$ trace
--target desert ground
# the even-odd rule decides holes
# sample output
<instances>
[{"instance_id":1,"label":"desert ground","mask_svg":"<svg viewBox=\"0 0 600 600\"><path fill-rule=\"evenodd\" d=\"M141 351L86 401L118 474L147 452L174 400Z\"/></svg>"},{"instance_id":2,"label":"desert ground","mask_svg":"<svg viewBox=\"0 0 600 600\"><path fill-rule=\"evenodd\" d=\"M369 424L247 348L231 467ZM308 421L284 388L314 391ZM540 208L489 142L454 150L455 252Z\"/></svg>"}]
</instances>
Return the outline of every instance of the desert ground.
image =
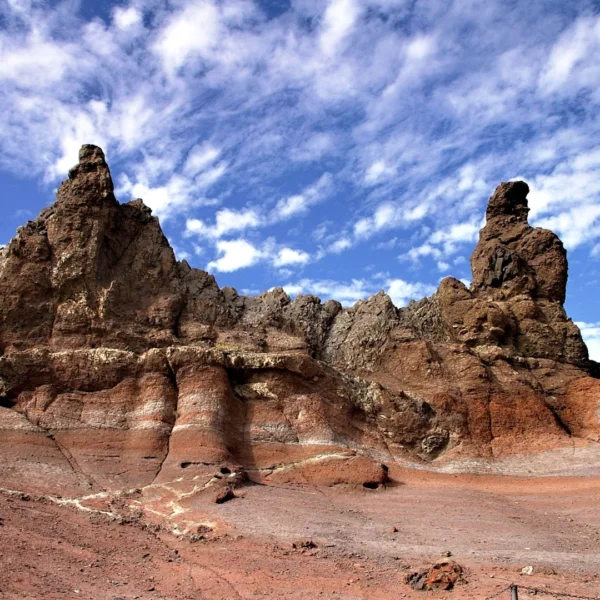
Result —
<instances>
[{"instance_id":1,"label":"desert ground","mask_svg":"<svg viewBox=\"0 0 600 600\"><path fill-rule=\"evenodd\" d=\"M391 484L384 489L371 490L338 486L334 487L246 485L237 491L237 498L219 505L202 495L189 499L189 508L211 520L194 536L179 536L153 525L151 519L125 512L113 517L43 497L5 491L0 497L0 597L7 600L87 598L101 600L151 600L285 598L361 599L424 598L486 599L514 583L521 585L520 598L544 597L539 593L527 592L526 587L591 597L600 596L600 477L519 477L484 475L442 474L397 468L391 470ZM455 560L465 572L452 591L414 591L405 581L408 574L444 560ZM530 575L521 573L525 567L534 567ZM509 599L508 590L498 596Z\"/></svg>"}]
</instances>

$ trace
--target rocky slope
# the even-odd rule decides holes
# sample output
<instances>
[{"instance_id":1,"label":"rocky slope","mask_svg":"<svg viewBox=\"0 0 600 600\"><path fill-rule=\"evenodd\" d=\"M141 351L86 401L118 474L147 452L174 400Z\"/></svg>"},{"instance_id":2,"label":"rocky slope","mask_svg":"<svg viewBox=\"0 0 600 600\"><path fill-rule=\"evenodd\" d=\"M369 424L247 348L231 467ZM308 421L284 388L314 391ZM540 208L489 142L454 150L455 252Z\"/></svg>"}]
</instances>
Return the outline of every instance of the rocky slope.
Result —
<instances>
[{"instance_id":1,"label":"rocky slope","mask_svg":"<svg viewBox=\"0 0 600 600\"><path fill-rule=\"evenodd\" d=\"M344 310L337 301L322 302L314 296L299 296L293 301L279 288L255 297L239 296L233 288L219 288L212 276L176 260L156 218L140 199L120 205L115 198L109 168L99 147L83 146L80 159L58 191L56 203L22 228L0 255L0 477L4 487L92 497L107 490L142 488L150 505L155 497L172 497L175 504L194 494L232 487L243 479L265 482L355 483L375 487L387 480L387 463L400 462L426 468L480 468L510 454L595 444L600 440L600 383L579 331L563 310L567 277L567 254L556 234L527 225L527 186L524 182L502 183L490 199L485 226L472 257L473 282L470 289L454 278L445 278L434 295L399 310L383 292Z\"/></svg>"}]
</instances>

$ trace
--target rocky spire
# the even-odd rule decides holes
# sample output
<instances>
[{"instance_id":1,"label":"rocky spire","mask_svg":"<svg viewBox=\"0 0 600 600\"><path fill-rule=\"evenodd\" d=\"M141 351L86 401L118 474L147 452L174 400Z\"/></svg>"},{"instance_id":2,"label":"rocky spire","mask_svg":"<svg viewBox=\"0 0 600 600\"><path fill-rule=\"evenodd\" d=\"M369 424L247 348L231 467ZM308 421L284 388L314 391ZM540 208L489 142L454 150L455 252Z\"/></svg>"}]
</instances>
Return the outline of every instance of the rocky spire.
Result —
<instances>
[{"instance_id":1,"label":"rocky spire","mask_svg":"<svg viewBox=\"0 0 600 600\"><path fill-rule=\"evenodd\" d=\"M529 212L527 197L530 188L524 181L500 183L489 201L486 213L487 223L480 233L479 242L471 258L473 277L472 290L497 299L506 299L521 294L527 294L534 298L545 299L563 304L565 300L568 267L566 252L560 239L552 232L544 229L531 227L526 220Z\"/></svg>"},{"instance_id":2,"label":"rocky spire","mask_svg":"<svg viewBox=\"0 0 600 600\"><path fill-rule=\"evenodd\" d=\"M114 193L114 187L109 167L102 149L93 145L86 144L82 146L79 152L79 163L69 171L68 177L59 188L58 197L59 201L81 204L93 204L107 200L115 202Z\"/></svg>"},{"instance_id":3,"label":"rocky spire","mask_svg":"<svg viewBox=\"0 0 600 600\"><path fill-rule=\"evenodd\" d=\"M513 182L502 182L496 189L489 201L486 212L486 218L488 222L499 217L507 217L516 222L522 222L527 223L527 218L529 211L527 197L529 191L529 187L524 181L517 181Z\"/></svg>"}]
</instances>

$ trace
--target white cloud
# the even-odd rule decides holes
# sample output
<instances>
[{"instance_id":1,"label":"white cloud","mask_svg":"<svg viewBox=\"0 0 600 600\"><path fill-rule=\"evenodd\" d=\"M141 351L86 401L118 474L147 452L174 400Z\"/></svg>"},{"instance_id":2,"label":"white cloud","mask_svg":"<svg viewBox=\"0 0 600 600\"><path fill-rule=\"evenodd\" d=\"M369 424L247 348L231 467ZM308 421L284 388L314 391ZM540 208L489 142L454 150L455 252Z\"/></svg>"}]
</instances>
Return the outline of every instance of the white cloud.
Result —
<instances>
[{"instance_id":1,"label":"white cloud","mask_svg":"<svg viewBox=\"0 0 600 600\"><path fill-rule=\"evenodd\" d=\"M173 250L177 259L177 260L184 261L182 260L188 261L192 258L191 254L185 250L175 245L172 245Z\"/></svg>"},{"instance_id":2,"label":"white cloud","mask_svg":"<svg viewBox=\"0 0 600 600\"><path fill-rule=\"evenodd\" d=\"M396 306L403 307L412 299L418 300L425 296L432 294L435 290L434 286L417 282L408 282L401 279L387 279L382 282L376 273L371 279L353 279L348 282L329 280L316 280L305 278L293 283L289 283L283 286L286 292L291 295L306 294L314 294L325 300L334 298L346 306L351 306L358 300L366 298L382 289L388 294Z\"/></svg>"},{"instance_id":3,"label":"white cloud","mask_svg":"<svg viewBox=\"0 0 600 600\"><path fill-rule=\"evenodd\" d=\"M370 217L364 217L355 222L353 229L354 236L358 240L363 239L367 239L380 232L386 230L401 227L406 227L410 225L415 221L423 219L426 215L428 210L426 204L421 204L414 206L405 206L399 202L384 202L378 206Z\"/></svg>"},{"instance_id":4,"label":"white cloud","mask_svg":"<svg viewBox=\"0 0 600 600\"><path fill-rule=\"evenodd\" d=\"M391 279L386 282L386 290L392 301L398 307L406 306L410 300L418 300L434 293L436 289L434 286L417 282L407 282L401 279Z\"/></svg>"},{"instance_id":5,"label":"white cloud","mask_svg":"<svg viewBox=\"0 0 600 600\"><path fill-rule=\"evenodd\" d=\"M406 254L400 256L400 258L410 258L414 262L418 262L422 257L426 257L430 256L436 259L440 259L444 256L441 250L433 246L429 243L425 243L419 246L411 248Z\"/></svg>"},{"instance_id":6,"label":"white cloud","mask_svg":"<svg viewBox=\"0 0 600 600\"><path fill-rule=\"evenodd\" d=\"M221 162L216 165L206 170L201 173L196 177L195 181L198 187L203 188L209 188L219 180L225 173L227 169L227 163Z\"/></svg>"},{"instance_id":7,"label":"white cloud","mask_svg":"<svg viewBox=\"0 0 600 600\"><path fill-rule=\"evenodd\" d=\"M572 88L594 83L600 73L600 67L595 57L600 50L600 21L596 16L580 17L575 23L562 34L554 46L540 77L540 87L543 92L549 93L564 89L568 83L571 90L566 90L572 93ZM572 78L581 78L577 86L573 86Z\"/></svg>"},{"instance_id":8,"label":"white cloud","mask_svg":"<svg viewBox=\"0 0 600 600\"><path fill-rule=\"evenodd\" d=\"M342 237L329 245L327 249L329 253L330 252L334 254L338 254L353 246L352 245L352 241L347 237Z\"/></svg>"},{"instance_id":9,"label":"white cloud","mask_svg":"<svg viewBox=\"0 0 600 600\"><path fill-rule=\"evenodd\" d=\"M273 261L273 265L276 267L282 267L288 265L303 265L309 262L310 258L309 254L303 251L295 250L287 247L280 250Z\"/></svg>"},{"instance_id":10,"label":"white cloud","mask_svg":"<svg viewBox=\"0 0 600 600\"><path fill-rule=\"evenodd\" d=\"M397 218L398 210L397 212L397 207L390 203L385 203L378 206L373 216L373 227L378 231L393 224Z\"/></svg>"},{"instance_id":11,"label":"white cloud","mask_svg":"<svg viewBox=\"0 0 600 600\"><path fill-rule=\"evenodd\" d=\"M424 35L420 35L410 40L407 46L406 51L407 56L414 61L420 61L430 56L435 51L436 47L435 40L430 36Z\"/></svg>"},{"instance_id":12,"label":"white cloud","mask_svg":"<svg viewBox=\"0 0 600 600\"><path fill-rule=\"evenodd\" d=\"M397 246L399 242L399 238L398 237L394 237L386 241L378 243L376 246L377 249L386 250L392 249Z\"/></svg>"},{"instance_id":13,"label":"white cloud","mask_svg":"<svg viewBox=\"0 0 600 600\"><path fill-rule=\"evenodd\" d=\"M184 173L188 176L193 177L215 163L221 154L221 150L208 142L204 142L193 147L189 152L183 168Z\"/></svg>"},{"instance_id":14,"label":"white cloud","mask_svg":"<svg viewBox=\"0 0 600 600\"><path fill-rule=\"evenodd\" d=\"M221 19L217 7L210 0L201 0L191 4L170 18L166 26L162 31L155 45L155 50L159 55L166 71L172 75L184 64L189 57L194 55L207 56L217 43L221 30Z\"/></svg>"},{"instance_id":15,"label":"white cloud","mask_svg":"<svg viewBox=\"0 0 600 600\"><path fill-rule=\"evenodd\" d=\"M215 243L218 258L208 263L207 270L212 271L231 272L256 265L260 263L266 263L278 269L280 274L289 275L293 272L283 267L300 267L310 262L310 255L304 251L285 246L278 247L273 239L268 239L261 244L253 243L243 238L232 240L225 240L217 239Z\"/></svg>"},{"instance_id":16,"label":"white cloud","mask_svg":"<svg viewBox=\"0 0 600 600\"><path fill-rule=\"evenodd\" d=\"M595 205L585 205L577 207L553 216L542 219L538 219L534 225L552 230L559 235L567 249L572 250L584 243L597 238L600 234L600 204Z\"/></svg>"},{"instance_id":17,"label":"white cloud","mask_svg":"<svg viewBox=\"0 0 600 600\"><path fill-rule=\"evenodd\" d=\"M319 41L320 47L322 52L325 57L330 57L337 53L345 40L352 31L356 23L360 13L360 8L359 3L355 0L330 0L324 14L322 28Z\"/></svg>"},{"instance_id":18,"label":"white cloud","mask_svg":"<svg viewBox=\"0 0 600 600\"><path fill-rule=\"evenodd\" d=\"M588 348L590 358L600 363L600 322L596 323L576 322L576 324L580 330L583 338Z\"/></svg>"},{"instance_id":19,"label":"white cloud","mask_svg":"<svg viewBox=\"0 0 600 600\"><path fill-rule=\"evenodd\" d=\"M323 200L332 188L332 176L326 172L318 181L308 187L300 194L280 200L275 207L268 215L256 208L248 208L237 210L226 208L219 210L215 215L215 225L208 225L202 220L196 218L188 219L186 223L186 236L195 235L210 238L217 239L229 234L238 232L253 228L265 227L291 218L308 211L310 206ZM195 149L187 158L185 171L191 172L204 168L218 157L219 153L213 146L205 144ZM202 176L195 178L196 186Z\"/></svg>"},{"instance_id":20,"label":"white cloud","mask_svg":"<svg viewBox=\"0 0 600 600\"><path fill-rule=\"evenodd\" d=\"M307 211L307 205L308 203L306 197L302 195L295 195L287 198L283 199L278 202L274 212L274 215L277 220L284 220L301 213Z\"/></svg>"},{"instance_id":21,"label":"white cloud","mask_svg":"<svg viewBox=\"0 0 600 600\"><path fill-rule=\"evenodd\" d=\"M423 219L427 215L428 211L428 206L424 203L416 205L412 208L405 209L403 214L404 220L408 222L417 221Z\"/></svg>"},{"instance_id":22,"label":"white cloud","mask_svg":"<svg viewBox=\"0 0 600 600\"><path fill-rule=\"evenodd\" d=\"M470 221L472 222L453 224L447 229L441 229L433 233L429 238L432 244L448 244L452 245L457 243L466 242L475 242L482 223Z\"/></svg>"},{"instance_id":23,"label":"white cloud","mask_svg":"<svg viewBox=\"0 0 600 600\"><path fill-rule=\"evenodd\" d=\"M134 6L126 7L117 6L113 11L113 19L118 29L127 30L139 25L142 21L142 14Z\"/></svg>"},{"instance_id":24,"label":"white cloud","mask_svg":"<svg viewBox=\"0 0 600 600\"><path fill-rule=\"evenodd\" d=\"M264 255L261 250L249 242L243 239L229 241L219 240L215 243L219 258L208 263L206 270L211 271L232 272L244 268L251 267L263 259Z\"/></svg>"},{"instance_id":25,"label":"white cloud","mask_svg":"<svg viewBox=\"0 0 600 600\"><path fill-rule=\"evenodd\" d=\"M317 161L334 150L335 146L333 135L324 132L314 134L310 137L298 148L293 148L290 152L290 157L295 161L304 162Z\"/></svg>"},{"instance_id":26,"label":"white cloud","mask_svg":"<svg viewBox=\"0 0 600 600\"><path fill-rule=\"evenodd\" d=\"M294 283L289 283L283 286L284 290L290 295L307 294L314 294L325 300L330 299L334 299L347 306L353 304L360 299L370 296L369 282L361 279L354 279L349 282L342 282L331 280L313 280L306 278Z\"/></svg>"},{"instance_id":27,"label":"white cloud","mask_svg":"<svg viewBox=\"0 0 600 600\"><path fill-rule=\"evenodd\" d=\"M34 30L25 39L14 40L4 34L0 34L0 60L2 64L0 71L0 80L11 80L22 86L44 88L56 83L63 77L74 59L75 48L69 44L61 44L48 39L39 30Z\"/></svg>"},{"instance_id":28,"label":"white cloud","mask_svg":"<svg viewBox=\"0 0 600 600\"><path fill-rule=\"evenodd\" d=\"M384 160L377 160L369 166L365 174L365 183L369 185L373 185L385 178L391 178L396 174L395 169L387 166Z\"/></svg>"},{"instance_id":29,"label":"white cloud","mask_svg":"<svg viewBox=\"0 0 600 600\"><path fill-rule=\"evenodd\" d=\"M253 209L245 209L237 211L227 208L219 210L215 215L215 225L207 226L201 219L188 219L186 222L186 231L187 235L197 235L202 237L213 238L217 239L229 234L239 232L249 228L255 228L261 225L261 219L258 213Z\"/></svg>"},{"instance_id":30,"label":"white cloud","mask_svg":"<svg viewBox=\"0 0 600 600\"><path fill-rule=\"evenodd\" d=\"M560 159L550 173L536 175L530 182L531 191L528 197L531 211L530 218L534 221L544 215L554 212L562 212L573 207L595 203L600 195L600 148L582 150L578 147L577 138L571 141L559 140L554 142L550 139L546 143L546 148L552 149L553 153L562 155ZM571 147L573 142L577 144L575 148Z\"/></svg>"},{"instance_id":31,"label":"white cloud","mask_svg":"<svg viewBox=\"0 0 600 600\"><path fill-rule=\"evenodd\" d=\"M455 224L444 230L439 230L435 232L430 236L429 241L433 244L438 244L442 245L445 255L447 256L456 252L456 245L464 243L475 243L477 239L479 231L483 224L480 222L473 221L469 222Z\"/></svg>"},{"instance_id":32,"label":"white cloud","mask_svg":"<svg viewBox=\"0 0 600 600\"><path fill-rule=\"evenodd\" d=\"M399 256L400 260L409 259L417 265L422 257L431 257L437 261L437 266L440 271L446 271L449 267L447 261L451 256L459 251L461 247L467 244L474 244L477 239L479 231L483 224L475 220L467 222L454 224L444 229L439 229L431 234L429 236L425 242L418 246L413 247L405 253Z\"/></svg>"},{"instance_id":33,"label":"white cloud","mask_svg":"<svg viewBox=\"0 0 600 600\"><path fill-rule=\"evenodd\" d=\"M8 0L7 3L11 9L17 12L24 12L30 10L31 6L32 0Z\"/></svg>"},{"instance_id":34,"label":"white cloud","mask_svg":"<svg viewBox=\"0 0 600 600\"><path fill-rule=\"evenodd\" d=\"M138 182L134 183L126 176L121 177L117 190L117 195L122 198L140 198L159 216L164 220L171 218L181 211L185 212L194 207L212 205L214 201L203 196L197 188L185 178L178 175L172 175L164 185L153 186L143 176Z\"/></svg>"},{"instance_id":35,"label":"white cloud","mask_svg":"<svg viewBox=\"0 0 600 600\"><path fill-rule=\"evenodd\" d=\"M354 225L354 235L358 238L366 237L370 236L373 232L372 227L373 223L373 219L369 218L360 218Z\"/></svg>"},{"instance_id":36,"label":"white cloud","mask_svg":"<svg viewBox=\"0 0 600 600\"><path fill-rule=\"evenodd\" d=\"M131 97L123 100L119 108L118 115L116 115L119 129L122 140L125 146L132 148L140 144L147 135L145 130L153 120L154 115L154 111L151 103L143 92L141 92Z\"/></svg>"},{"instance_id":37,"label":"white cloud","mask_svg":"<svg viewBox=\"0 0 600 600\"><path fill-rule=\"evenodd\" d=\"M300 194L295 195L279 200L271 214L270 221L275 222L286 220L294 216L307 212L311 206L324 200L333 190L333 179L330 173L325 173L313 184L309 186Z\"/></svg>"}]
</instances>

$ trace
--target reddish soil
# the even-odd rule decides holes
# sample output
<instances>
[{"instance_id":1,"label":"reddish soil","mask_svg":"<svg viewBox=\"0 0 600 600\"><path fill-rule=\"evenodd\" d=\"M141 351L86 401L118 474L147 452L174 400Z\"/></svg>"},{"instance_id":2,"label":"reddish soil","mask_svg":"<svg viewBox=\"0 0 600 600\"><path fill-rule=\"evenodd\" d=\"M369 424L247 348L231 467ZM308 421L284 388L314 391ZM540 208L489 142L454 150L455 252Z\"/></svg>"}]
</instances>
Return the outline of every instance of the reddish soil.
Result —
<instances>
[{"instance_id":1,"label":"reddish soil","mask_svg":"<svg viewBox=\"0 0 600 600\"><path fill-rule=\"evenodd\" d=\"M397 484L384 490L359 490L348 488L273 487L254 485L237 490L235 499L218 506L201 494L192 508L210 515L217 525L196 541L154 531L134 515L119 522L94 513L57 505L45 498L4 493L0 495L0 598L9 600L81 598L99 600L217 599L266 597L295 599L306 598L366 599L427 598L485 599L511 583L587 596L600 595L600 478L523 478L435 474L400 470L391 474ZM446 551L465 569L465 580L452 591L418 592L403 583L407 573L439 562ZM521 568L533 565L533 575L521 575ZM313 540L315 548L301 548L301 541ZM520 598L534 597L522 590Z\"/></svg>"}]
</instances>

